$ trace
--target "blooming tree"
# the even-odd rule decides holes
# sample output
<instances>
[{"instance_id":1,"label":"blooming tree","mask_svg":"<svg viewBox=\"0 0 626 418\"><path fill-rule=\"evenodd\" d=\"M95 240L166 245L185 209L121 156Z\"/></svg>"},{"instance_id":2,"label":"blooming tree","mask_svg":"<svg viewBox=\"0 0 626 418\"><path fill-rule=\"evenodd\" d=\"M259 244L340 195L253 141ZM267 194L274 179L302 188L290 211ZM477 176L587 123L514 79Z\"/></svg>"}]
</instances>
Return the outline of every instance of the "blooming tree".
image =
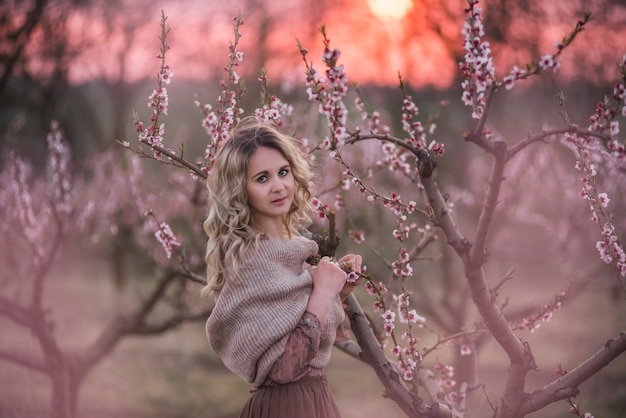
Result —
<instances>
[{"instance_id":1,"label":"blooming tree","mask_svg":"<svg viewBox=\"0 0 626 418\"><path fill-rule=\"evenodd\" d=\"M51 391L48 417L68 418L77 416L79 389L92 371L125 337L157 335L175 328L185 322L204 321L211 310L198 304L192 279L203 280L191 272L200 270L203 259L177 251L179 244L168 225L175 224L181 230L186 219L197 219L204 211L204 205L190 203L204 192L199 185L176 173L166 180L176 192L163 193L163 179L156 184L145 177L138 158L121 158L117 149L100 155L88 164L89 170L79 174L71 163L70 149L58 124L53 121L47 138L48 156L45 176L37 176L35 167L15 152L11 152L3 162L0 178L7 187L0 189L0 229L4 238L0 242L3 269L0 275L0 316L3 322L3 339L0 345L0 359L49 378ZM68 343L59 329L64 327L58 312L74 301L58 301L49 295L52 288L64 287L67 283L64 277L55 277L55 265L62 262L65 253L75 251L77 246L83 251L90 247L102 251L112 246L112 264L120 263L119 256L132 245L136 253L153 262L159 272L142 291L130 310L112 315L95 336L78 347ZM179 261L174 266L168 258L172 254L163 252L161 245L170 252L176 252ZM19 344L25 337L31 342L25 348ZM202 247L200 231L197 233L197 245ZM186 234L187 243L193 242L193 234ZM186 202L183 209L179 202ZM127 245L118 251L121 244Z\"/></svg>"},{"instance_id":2,"label":"blooming tree","mask_svg":"<svg viewBox=\"0 0 626 418\"><path fill-rule=\"evenodd\" d=\"M626 290L626 257L610 202L611 177L598 179L599 166L604 174L617 173L626 163L623 141L619 139L619 118L626 114L624 83L626 79L626 59L620 63L621 78L616 84L613 94L599 104L589 126L582 127L570 122L563 95L559 101L564 122L563 126L544 129L512 144L489 129L490 106L497 92L512 90L522 80L558 69L560 56L589 22L590 15L583 16L572 31L557 44L554 52L543 56L521 69L516 66L502 78L498 77L482 24L482 11L476 0L469 0L463 32L465 56L459 65L462 78L462 102L469 107L477 125L464 133L464 139L492 156L492 166L472 243L461 231L455 220L455 201L442 191L435 178L437 160L445 158L445 145L435 139L436 123L419 121L420 110L407 91L404 80L399 77L403 99L400 135L393 134L391 128L383 124L380 112L367 110L366 100L358 91L354 103L358 118L351 119L347 96L349 91L348 76L340 60L340 51L332 48L325 27L321 29L324 45L322 60L325 70L321 73L309 58L307 48L299 44L306 71L306 93L327 125L326 134L317 143L299 135L292 116L293 108L269 93L269 79L264 72L261 77L263 103L255 112L258 119L282 127L293 125L305 151L317 161L339 167L341 174L337 180L342 190L356 189L366 204L381 205L388 210L395 224L392 235L397 244L397 258L390 263L391 280L378 280L369 272L365 273L365 287L374 300L373 310L380 315L380 320L369 321L355 297L348 298L349 314L358 345L347 343L341 348L370 364L386 387L386 395L397 403L408 416L464 416L468 392L481 386L476 374L464 382L456 382L453 367L438 361L430 362L426 359L442 345L457 347L461 356L476 357L476 337L489 334L507 355L510 365L498 405L492 405L496 417L521 417L559 400L568 400L572 414L587 417L574 402L580 384L626 350L626 334L616 335L587 360L569 372L562 371L556 380L530 393L524 392L527 373L537 368L530 345L518 335L519 330L535 331L558 311L567 295L566 291L556 292L553 301L515 320L504 314L498 298L501 286L512 277L512 270L494 284L485 273L488 256L487 248L498 202L506 194L505 171L538 143L562 144L576 154L575 170L582 172L580 198L585 200L590 210L590 222L597 224L597 248L601 260L610 266L620 287ZM421 305L413 303L411 286L416 258L439 238L444 238L462 264L471 299L482 319L474 329L442 337L433 345L420 345L420 333L428 326L428 319L419 313ZM146 129L137 121L140 142L149 146L157 159L167 157L171 163L187 169L197 178L210 171L215 153L243 112L238 100L243 91L237 69L244 56L238 48L242 15L234 19L235 42L229 46L229 59L217 109L197 102L204 115L203 124L209 136L204 162L192 164L150 137L155 132L161 139L164 125L157 122L167 104L162 87L170 70L165 62L166 42L162 37L161 70L157 78L158 88L151 97L151 128ZM397 191L379 192L371 176L372 171L350 158L350 147L367 141L379 144L375 166L410 179L415 189L405 191L411 197L403 199ZM335 244L328 250L331 256L336 246L334 235L335 210L346 207L338 192L329 204L318 194L313 203L321 218L330 220L329 240ZM348 234L358 245L366 240L364 230L350 230ZM125 143L137 153L148 155L144 150ZM165 252L171 253L171 242L164 241ZM430 400L419 392L419 386L425 387Z\"/></svg>"}]
</instances>

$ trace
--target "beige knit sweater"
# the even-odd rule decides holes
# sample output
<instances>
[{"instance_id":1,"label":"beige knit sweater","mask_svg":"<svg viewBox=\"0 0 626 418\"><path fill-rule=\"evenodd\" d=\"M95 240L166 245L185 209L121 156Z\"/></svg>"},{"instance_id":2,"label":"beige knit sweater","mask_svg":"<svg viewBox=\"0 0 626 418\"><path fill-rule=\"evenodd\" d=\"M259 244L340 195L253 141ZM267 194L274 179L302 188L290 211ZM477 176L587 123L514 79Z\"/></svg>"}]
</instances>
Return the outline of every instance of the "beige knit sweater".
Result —
<instances>
[{"instance_id":1,"label":"beige knit sweater","mask_svg":"<svg viewBox=\"0 0 626 418\"><path fill-rule=\"evenodd\" d=\"M272 366L284 351L289 335L297 326L306 309L312 290L312 280L306 259L317 252L317 244L313 241L299 237L289 240L279 240L261 239L257 247L250 248L236 274L226 279L226 284L217 297L215 306L206 324L206 331L209 343L229 369L257 387L264 382ZM338 295L322 332L322 338L318 352L311 363L311 367L322 368L328 364L338 325L346 318Z\"/></svg>"}]
</instances>

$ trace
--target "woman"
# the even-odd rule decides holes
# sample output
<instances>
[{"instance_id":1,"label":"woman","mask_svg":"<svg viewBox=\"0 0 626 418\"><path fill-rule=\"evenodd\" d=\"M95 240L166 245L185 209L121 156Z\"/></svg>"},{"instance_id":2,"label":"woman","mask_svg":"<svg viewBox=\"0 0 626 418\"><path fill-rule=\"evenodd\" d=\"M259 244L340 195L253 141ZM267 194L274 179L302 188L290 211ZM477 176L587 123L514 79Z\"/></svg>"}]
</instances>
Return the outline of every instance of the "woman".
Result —
<instances>
[{"instance_id":1,"label":"woman","mask_svg":"<svg viewBox=\"0 0 626 418\"><path fill-rule=\"evenodd\" d=\"M346 283L346 273L337 264L344 266L357 273L361 273L361 256L349 254L335 263L324 256L314 268L304 261L317 254L318 248L315 242L301 236L298 231L310 222L311 176L308 163L294 140L271 127L246 118L235 130L220 150L208 180L209 198L209 213L203 227L208 236L206 257L208 285L202 291L215 294L216 305L206 324L207 335L211 345L228 368L252 384L252 395L240 414L240 418L337 418L340 414L329 390L323 369L329 362L332 347L345 318L341 300L352 291L356 283Z\"/></svg>"}]
</instances>

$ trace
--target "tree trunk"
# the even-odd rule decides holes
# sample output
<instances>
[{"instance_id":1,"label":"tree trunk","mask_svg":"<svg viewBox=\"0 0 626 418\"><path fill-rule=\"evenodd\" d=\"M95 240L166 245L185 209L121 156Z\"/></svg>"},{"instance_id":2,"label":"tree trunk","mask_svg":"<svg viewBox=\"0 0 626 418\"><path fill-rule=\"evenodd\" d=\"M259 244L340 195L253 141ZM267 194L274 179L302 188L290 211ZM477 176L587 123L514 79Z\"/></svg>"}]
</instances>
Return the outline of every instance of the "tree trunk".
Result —
<instances>
[{"instance_id":1,"label":"tree trunk","mask_svg":"<svg viewBox=\"0 0 626 418\"><path fill-rule=\"evenodd\" d=\"M67 364L64 363L51 373L52 386L51 413L51 418L76 418L77 405L78 383L76 379Z\"/></svg>"}]
</instances>

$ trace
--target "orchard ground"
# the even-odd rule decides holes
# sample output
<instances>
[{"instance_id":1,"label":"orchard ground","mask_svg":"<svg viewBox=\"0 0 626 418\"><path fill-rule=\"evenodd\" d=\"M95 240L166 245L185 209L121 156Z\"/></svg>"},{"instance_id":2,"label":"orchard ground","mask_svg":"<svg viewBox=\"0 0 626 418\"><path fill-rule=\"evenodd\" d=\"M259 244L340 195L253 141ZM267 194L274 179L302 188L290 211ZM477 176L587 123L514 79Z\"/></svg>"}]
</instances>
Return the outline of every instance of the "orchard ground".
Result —
<instances>
[{"instance_id":1,"label":"orchard ground","mask_svg":"<svg viewBox=\"0 0 626 418\"><path fill-rule=\"evenodd\" d=\"M126 338L93 372L81 388L79 399L79 417L89 418L234 418L249 395L249 385L225 369L206 341L203 322L181 326L173 332L154 337ZM149 272L139 267L131 269L137 274L134 283L121 292L113 288L108 264L100 258L88 257L81 263L60 263L46 288L47 306L51 306L64 347L79 347L94 340L106 322L132 305L132 299L140 296L151 278ZM543 324L535 333L521 332L520 336L530 342L540 371L530 374L525 390L530 391L552 380L559 363L565 369L576 364L600 348L600 343L617 334L626 327L626 322L619 300L609 301L606 290L597 289L587 291L556 313L550 322ZM405 416L393 402L384 398L382 385L368 366L335 349L327 371L330 385L344 418L399 418ZM46 378L4 361L0 363L0 416L10 418L32 418L45 416L51 390ZM595 417L610 418L623 417L626 412L626 359L623 354L607 367L580 387L581 394L576 400L583 411L590 411ZM480 376L488 395L497 396L509 365L497 344L490 342L480 354ZM514 280L506 284L501 292L514 295L517 300L543 300L554 288L554 284L539 280L534 283L524 283ZM481 388L470 394L468 418L491 416L490 404ZM24 350L38 350L33 341L21 333L17 333L5 322L0 325L14 346ZM569 406L564 402L558 402L529 417L569 417ZM364 307L371 306L371 297L364 292L357 292L358 298ZM439 351L444 358L450 349L445 348ZM75 254L66 256L66 261L77 258ZM424 330L424 340L431 338Z\"/></svg>"}]
</instances>

